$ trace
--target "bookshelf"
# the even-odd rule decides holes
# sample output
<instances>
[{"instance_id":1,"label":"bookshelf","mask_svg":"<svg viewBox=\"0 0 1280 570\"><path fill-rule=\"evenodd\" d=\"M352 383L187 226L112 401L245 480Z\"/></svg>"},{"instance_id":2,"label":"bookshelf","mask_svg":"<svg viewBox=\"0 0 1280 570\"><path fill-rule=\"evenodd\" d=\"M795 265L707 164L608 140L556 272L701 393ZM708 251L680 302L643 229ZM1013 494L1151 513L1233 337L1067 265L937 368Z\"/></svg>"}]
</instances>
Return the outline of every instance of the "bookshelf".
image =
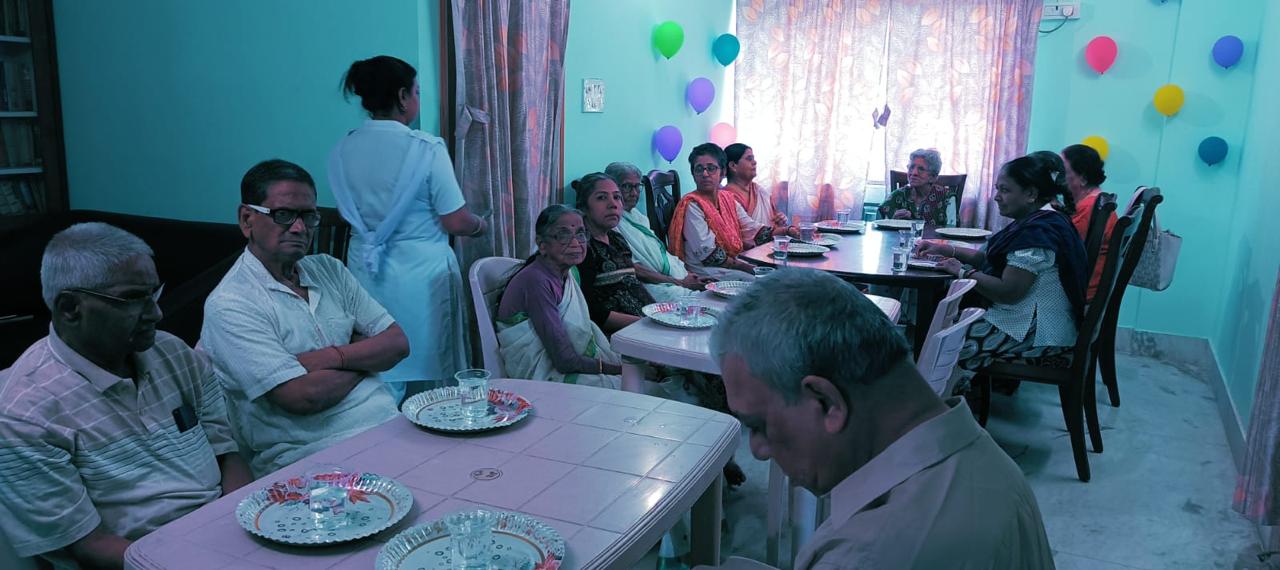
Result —
<instances>
[{"instance_id":1,"label":"bookshelf","mask_svg":"<svg viewBox=\"0 0 1280 570\"><path fill-rule=\"evenodd\" d=\"M68 210L52 11L52 0L0 0L0 230L23 226L46 214Z\"/></svg>"}]
</instances>

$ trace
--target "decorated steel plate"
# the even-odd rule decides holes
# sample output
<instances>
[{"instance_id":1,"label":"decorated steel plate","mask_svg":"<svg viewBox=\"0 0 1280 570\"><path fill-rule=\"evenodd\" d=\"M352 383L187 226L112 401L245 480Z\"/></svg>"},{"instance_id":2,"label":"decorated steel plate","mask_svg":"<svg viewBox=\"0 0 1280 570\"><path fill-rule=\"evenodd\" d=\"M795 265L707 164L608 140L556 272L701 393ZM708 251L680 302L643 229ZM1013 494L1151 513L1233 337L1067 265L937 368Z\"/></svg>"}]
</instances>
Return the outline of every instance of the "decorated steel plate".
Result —
<instances>
[{"instance_id":1,"label":"decorated steel plate","mask_svg":"<svg viewBox=\"0 0 1280 570\"><path fill-rule=\"evenodd\" d=\"M434 430L454 432L471 432L484 431L504 427L518 422L526 417L533 409L531 403L524 398L511 392L490 388L488 395L488 414L480 418L467 418L461 406L461 395L458 387L451 386L434 389L414 395L403 403L401 410L404 416L417 425Z\"/></svg>"},{"instance_id":2,"label":"decorated steel plate","mask_svg":"<svg viewBox=\"0 0 1280 570\"><path fill-rule=\"evenodd\" d=\"M836 234L826 234L820 233L810 240L797 240L803 243L807 243L831 248L838 244L842 237Z\"/></svg>"},{"instance_id":3,"label":"decorated steel plate","mask_svg":"<svg viewBox=\"0 0 1280 570\"><path fill-rule=\"evenodd\" d=\"M344 523L338 528L319 528L310 507L309 478L302 475L275 483L244 498L237 506L236 516L241 526L253 534L268 540L294 545L323 545L355 540L373 535L399 522L409 510L413 502L412 494L406 487L393 479L370 473L326 473L314 475L315 480L325 482L345 492Z\"/></svg>"},{"instance_id":4,"label":"decorated steel plate","mask_svg":"<svg viewBox=\"0 0 1280 570\"><path fill-rule=\"evenodd\" d=\"M877 229L888 230L912 230L912 220L892 219L885 219L883 220L877 220L873 222Z\"/></svg>"},{"instance_id":5,"label":"decorated steel plate","mask_svg":"<svg viewBox=\"0 0 1280 570\"><path fill-rule=\"evenodd\" d=\"M489 567L500 569L557 570L563 562L566 550L564 540L555 529L535 518L520 513L496 511L497 516L493 531ZM375 565L377 570L452 570L450 535L442 518L429 523L412 527L394 536L379 552Z\"/></svg>"},{"instance_id":6,"label":"decorated steel plate","mask_svg":"<svg viewBox=\"0 0 1280 570\"><path fill-rule=\"evenodd\" d=\"M788 257L815 257L820 256L830 251L827 247L794 241L789 244L788 253Z\"/></svg>"},{"instance_id":7,"label":"decorated steel plate","mask_svg":"<svg viewBox=\"0 0 1280 570\"><path fill-rule=\"evenodd\" d=\"M918 269L937 270L941 270L938 266L938 261L920 258L911 258L908 262L909 267Z\"/></svg>"},{"instance_id":8,"label":"decorated steel plate","mask_svg":"<svg viewBox=\"0 0 1280 570\"><path fill-rule=\"evenodd\" d=\"M719 314L715 309L695 303L688 306L699 308L698 313L692 317L685 317L679 314L681 304L674 302L660 302L648 305L642 308L644 314L654 321L667 326L684 329L703 329L712 327L717 323Z\"/></svg>"},{"instance_id":9,"label":"decorated steel plate","mask_svg":"<svg viewBox=\"0 0 1280 570\"><path fill-rule=\"evenodd\" d=\"M821 230L839 233L862 233L865 229L865 222L861 221L851 221L844 224L843 225L834 220L819 221L814 226Z\"/></svg>"},{"instance_id":10,"label":"decorated steel plate","mask_svg":"<svg viewBox=\"0 0 1280 570\"><path fill-rule=\"evenodd\" d=\"M978 239L982 239L990 236L992 232L988 230L977 228L937 228L936 232L940 236L958 239L966 239L971 240Z\"/></svg>"},{"instance_id":11,"label":"decorated steel plate","mask_svg":"<svg viewBox=\"0 0 1280 570\"><path fill-rule=\"evenodd\" d=\"M752 284L746 281L721 281L706 284L706 289L716 295L726 298L731 298L743 292Z\"/></svg>"}]
</instances>

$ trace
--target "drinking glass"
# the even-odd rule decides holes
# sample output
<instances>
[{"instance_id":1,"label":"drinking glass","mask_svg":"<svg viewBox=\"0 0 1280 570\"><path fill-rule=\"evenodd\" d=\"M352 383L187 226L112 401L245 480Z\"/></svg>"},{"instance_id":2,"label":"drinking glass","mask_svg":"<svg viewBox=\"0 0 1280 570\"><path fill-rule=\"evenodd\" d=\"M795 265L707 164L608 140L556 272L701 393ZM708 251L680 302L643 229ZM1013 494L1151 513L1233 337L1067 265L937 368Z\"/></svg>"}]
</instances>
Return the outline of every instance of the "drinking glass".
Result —
<instances>
[{"instance_id":1,"label":"drinking glass","mask_svg":"<svg viewBox=\"0 0 1280 570\"><path fill-rule=\"evenodd\" d=\"M807 222L799 225L800 234L800 238L802 241L809 242L813 241L816 231L815 223Z\"/></svg>"},{"instance_id":2,"label":"drinking glass","mask_svg":"<svg viewBox=\"0 0 1280 570\"><path fill-rule=\"evenodd\" d=\"M483 418L488 415L488 381L491 375L486 369L466 369L456 373L455 378L458 383L462 410L464 418L471 420Z\"/></svg>"},{"instance_id":3,"label":"drinking glass","mask_svg":"<svg viewBox=\"0 0 1280 570\"><path fill-rule=\"evenodd\" d=\"M758 266L753 268L753 274L757 279L765 277L769 275L776 270L772 267L762 266Z\"/></svg>"},{"instance_id":4,"label":"drinking glass","mask_svg":"<svg viewBox=\"0 0 1280 570\"><path fill-rule=\"evenodd\" d=\"M839 226L843 227L848 225L850 220L850 209L841 209L836 211L836 221Z\"/></svg>"},{"instance_id":5,"label":"drinking glass","mask_svg":"<svg viewBox=\"0 0 1280 570\"><path fill-rule=\"evenodd\" d=\"M317 529L332 530L344 527L348 522L348 515L346 511L348 491L342 484L348 474L344 468L334 465L318 465L308 469L304 476L308 497L308 506Z\"/></svg>"},{"instance_id":6,"label":"drinking glass","mask_svg":"<svg viewBox=\"0 0 1280 570\"><path fill-rule=\"evenodd\" d=\"M492 548L492 531L497 519L496 513L481 508L453 513L445 517L443 521L450 534L451 557L454 568L469 570L487 569L489 556Z\"/></svg>"},{"instance_id":7,"label":"drinking glass","mask_svg":"<svg viewBox=\"0 0 1280 570\"><path fill-rule=\"evenodd\" d=\"M783 235L784 236L776 236L773 238L774 252L774 256L776 259L783 260L787 259L791 237Z\"/></svg>"},{"instance_id":8,"label":"drinking glass","mask_svg":"<svg viewBox=\"0 0 1280 570\"><path fill-rule=\"evenodd\" d=\"M913 244L922 239L925 223L923 220L912 220L911 224L913 236Z\"/></svg>"},{"instance_id":9,"label":"drinking glass","mask_svg":"<svg viewBox=\"0 0 1280 570\"><path fill-rule=\"evenodd\" d=\"M702 307L698 302L698 292L690 291L685 293L680 297L676 307L678 322L684 326L690 326L702 315Z\"/></svg>"}]
</instances>

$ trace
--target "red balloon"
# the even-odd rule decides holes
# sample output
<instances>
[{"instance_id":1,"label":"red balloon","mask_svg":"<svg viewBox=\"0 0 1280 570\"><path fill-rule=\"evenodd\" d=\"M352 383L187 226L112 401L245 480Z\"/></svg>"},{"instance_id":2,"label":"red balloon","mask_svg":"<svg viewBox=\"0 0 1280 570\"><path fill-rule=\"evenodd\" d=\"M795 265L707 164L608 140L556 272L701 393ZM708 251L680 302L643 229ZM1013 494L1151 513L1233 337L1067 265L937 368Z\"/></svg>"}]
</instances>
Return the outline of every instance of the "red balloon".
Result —
<instances>
[{"instance_id":1,"label":"red balloon","mask_svg":"<svg viewBox=\"0 0 1280 570\"><path fill-rule=\"evenodd\" d=\"M1112 66L1117 56L1118 48L1114 40L1108 36L1097 36L1088 43L1085 52L1087 64L1101 75Z\"/></svg>"}]
</instances>

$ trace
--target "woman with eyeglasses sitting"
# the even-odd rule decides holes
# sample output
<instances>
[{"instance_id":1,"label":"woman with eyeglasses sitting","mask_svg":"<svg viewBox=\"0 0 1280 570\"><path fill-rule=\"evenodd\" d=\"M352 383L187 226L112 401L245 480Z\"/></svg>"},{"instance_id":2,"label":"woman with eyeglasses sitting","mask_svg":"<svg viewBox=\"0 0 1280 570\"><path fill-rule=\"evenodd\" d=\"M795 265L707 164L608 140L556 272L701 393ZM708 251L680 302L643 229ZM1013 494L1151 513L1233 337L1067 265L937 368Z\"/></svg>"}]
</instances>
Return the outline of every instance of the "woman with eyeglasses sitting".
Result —
<instances>
[{"instance_id":1,"label":"woman with eyeglasses sitting","mask_svg":"<svg viewBox=\"0 0 1280 570\"><path fill-rule=\"evenodd\" d=\"M511 277L499 300L496 325L500 356L510 377L553 381L616 388L621 386L621 357L611 349L606 336L591 319L586 300L572 270L586 258L586 246L590 236L578 211L568 206L556 204L542 210L535 223L537 250Z\"/></svg>"},{"instance_id":2,"label":"woman with eyeglasses sitting","mask_svg":"<svg viewBox=\"0 0 1280 570\"><path fill-rule=\"evenodd\" d=\"M779 226L763 225L752 219L732 195L722 190L720 185L727 162L726 153L714 143L705 143L695 147L688 156L697 190L681 198L675 210L670 227L668 243L674 253L683 260L690 271L701 276L720 279L753 280L752 265L736 258L745 249L769 242L775 233L788 233L792 229Z\"/></svg>"},{"instance_id":3,"label":"woman with eyeglasses sitting","mask_svg":"<svg viewBox=\"0 0 1280 570\"><path fill-rule=\"evenodd\" d=\"M669 252L666 245L650 227L649 220L637 207L643 188L640 170L632 164L624 162L612 162L603 171L614 181L621 193L623 210L622 218L616 227L617 232L624 238L632 253L637 276L649 293L658 301L674 301L684 296L691 290L701 290L712 280L689 273L683 261Z\"/></svg>"}]
</instances>

